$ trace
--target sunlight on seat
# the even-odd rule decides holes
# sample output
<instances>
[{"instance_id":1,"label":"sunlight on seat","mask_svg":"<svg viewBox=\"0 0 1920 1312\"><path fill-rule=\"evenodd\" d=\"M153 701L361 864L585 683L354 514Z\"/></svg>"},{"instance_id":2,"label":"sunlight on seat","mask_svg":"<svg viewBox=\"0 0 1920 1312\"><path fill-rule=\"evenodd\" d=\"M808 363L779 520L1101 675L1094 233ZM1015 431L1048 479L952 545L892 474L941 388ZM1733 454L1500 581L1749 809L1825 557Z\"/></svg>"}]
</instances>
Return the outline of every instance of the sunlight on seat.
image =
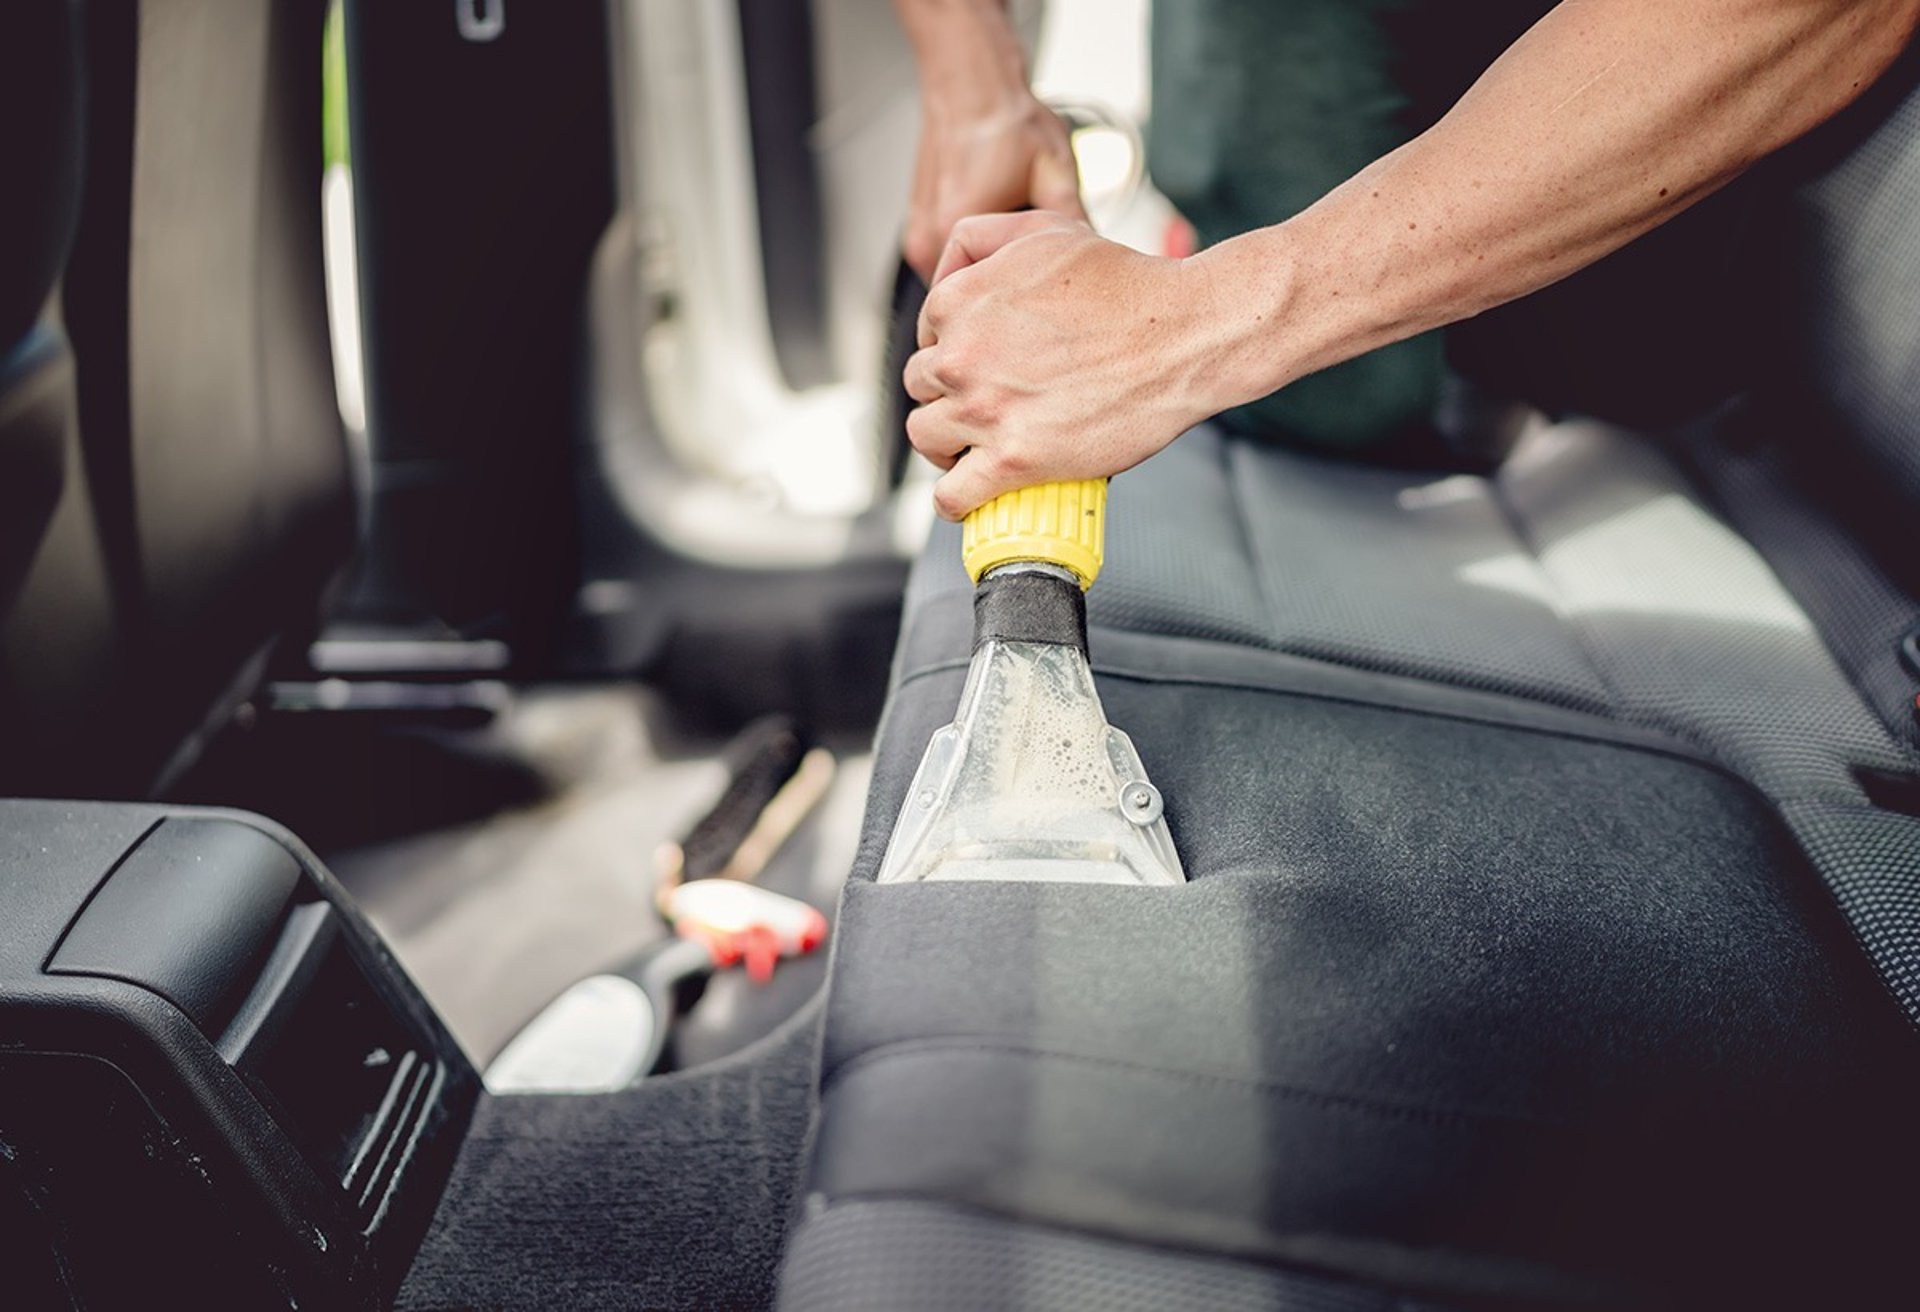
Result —
<instances>
[{"instance_id":1,"label":"sunlight on seat","mask_svg":"<svg viewBox=\"0 0 1920 1312\"><path fill-rule=\"evenodd\" d=\"M1559 599L1554 593L1536 561L1518 552L1511 552L1468 563L1456 570L1456 577L1472 586L1505 593L1554 609L1559 609Z\"/></svg>"},{"instance_id":2,"label":"sunlight on seat","mask_svg":"<svg viewBox=\"0 0 1920 1312\"><path fill-rule=\"evenodd\" d=\"M1723 621L1812 636L1811 623L1752 549L1728 528L1680 494L1664 493L1569 531L1542 547L1540 558L1547 571L1565 589L1561 604L1574 613L1607 612Z\"/></svg>"},{"instance_id":3,"label":"sunlight on seat","mask_svg":"<svg viewBox=\"0 0 1920 1312\"><path fill-rule=\"evenodd\" d=\"M1485 500L1487 495L1486 480L1473 475L1460 474L1442 478L1434 482L1405 488L1396 495L1396 504L1404 511L1418 511Z\"/></svg>"}]
</instances>

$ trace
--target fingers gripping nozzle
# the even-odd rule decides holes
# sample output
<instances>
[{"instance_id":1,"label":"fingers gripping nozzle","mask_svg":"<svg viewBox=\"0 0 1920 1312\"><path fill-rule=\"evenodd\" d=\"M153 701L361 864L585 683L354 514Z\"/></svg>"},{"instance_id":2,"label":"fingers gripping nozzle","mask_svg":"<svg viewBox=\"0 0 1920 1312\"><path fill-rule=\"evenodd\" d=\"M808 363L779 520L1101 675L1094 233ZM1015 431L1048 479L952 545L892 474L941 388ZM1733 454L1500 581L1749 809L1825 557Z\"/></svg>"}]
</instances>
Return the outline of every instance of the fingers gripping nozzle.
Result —
<instances>
[{"instance_id":1,"label":"fingers gripping nozzle","mask_svg":"<svg viewBox=\"0 0 1920 1312\"><path fill-rule=\"evenodd\" d=\"M1106 481L1047 484L1000 497L975 511L963 524L963 560L975 583L975 648L953 723L935 732L910 788L878 876L881 882L936 880L1050 881L1155 885L1182 883L1184 874L1163 813L1163 804L1128 737L1106 721L1088 659L1085 592L1099 572L1103 553Z\"/></svg>"}]
</instances>

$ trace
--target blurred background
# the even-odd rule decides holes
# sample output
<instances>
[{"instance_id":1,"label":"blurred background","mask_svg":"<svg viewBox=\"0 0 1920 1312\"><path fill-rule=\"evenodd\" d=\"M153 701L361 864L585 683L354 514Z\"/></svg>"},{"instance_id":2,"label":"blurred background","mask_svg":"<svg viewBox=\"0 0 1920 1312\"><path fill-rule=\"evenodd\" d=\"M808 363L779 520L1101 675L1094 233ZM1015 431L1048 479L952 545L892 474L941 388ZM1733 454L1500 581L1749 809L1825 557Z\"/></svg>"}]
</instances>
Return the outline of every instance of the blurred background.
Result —
<instances>
[{"instance_id":1,"label":"blurred background","mask_svg":"<svg viewBox=\"0 0 1920 1312\"><path fill-rule=\"evenodd\" d=\"M369 4L330 6L323 51L325 297L337 402L351 452L364 545L329 623L172 787L177 797L258 807L318 845L480 1063L569 983L642 954L666 932L653 913L654 852L706 815L740 768L739 726L777 713L835 752L833 785L761 876L763 884L831 912L855 842L904 564L930 525L929 470L905 451L897 384L898 252L918 119L912 63L887 0L529 5L473 2L408 14ZM1142 177L1140 130L1148 109L1145 0L1015 3L1038 91L1073 122L1086 199L1100 229L1147 250L1161 247L1173 215ZM728 1052L775 1025L817 986L821 962L796 962L766 988L718 978L675 1039L682 1064Z\"/></svg>"}]
</instances>

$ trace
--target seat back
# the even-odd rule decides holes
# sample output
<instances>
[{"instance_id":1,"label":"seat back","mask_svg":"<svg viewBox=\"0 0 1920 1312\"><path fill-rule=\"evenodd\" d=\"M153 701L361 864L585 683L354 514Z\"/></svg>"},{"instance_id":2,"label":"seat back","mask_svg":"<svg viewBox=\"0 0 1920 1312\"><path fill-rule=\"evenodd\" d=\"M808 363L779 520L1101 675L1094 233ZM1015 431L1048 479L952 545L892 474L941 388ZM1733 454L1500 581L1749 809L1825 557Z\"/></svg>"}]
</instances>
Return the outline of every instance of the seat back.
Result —
<instances>
[{"instance_id":1,"label":"seat back","mask_svg":"<svg viewBox=\"0 0 1920 1312\"><path fill-rule=\"evenodd\" d=\"M85 710L90 693L108 684L120 627L88 493L78 441L73 359L52 298L72 248L80 211L85 156L85 34L81 10L72 0L24 0L9 11L8 37L0 43L0 113L11 127L0 139L0 171L8 180L6 204L0 205L0 793L36 772L53 782L70 778L58 725Z\"/></svg>"},{"instance_id":2,"label":"seat back","mask_svg":"<svg viewBox=\"0 0 1920 1312\"><path fill-rule=\"evenodd\" d=\"M1920 595L1920 363L1920 48L1910 51L1860 103L1804 145L1813 179L1798 189L1788 209L1793 277L1782 317L1790 357L1787 375L1805 394L1792 427L1798 476L1835 516L1871 548L1884 570L1907 590Z\"/></svg>"},{"instance_id":3,"label":"seat back","mask_svg":"<svg viewBox=\"0 0 1920 1312\"><path fill-rule=\"evenodd\" d=\"M54 215L82 196L70 255L38 265L61 283L30 354L0 401L0 461L32 448L40 475L1 540L0 619L0 793L142 794L245 684L276 634L314 620L318 600L350 549L353 517L345 444L330 381L320 224L322 0L280 0L263 5L191 0L86 6L35 0L25 8L59 11L29 49L9 32L8 60L68 62L78 133L68 132L58 168L27 177L23 210ZM10 270L37 257L11 248L0 255ZM6 495L24 500L26 484L0 476ZM40 125L40 113L10 120Z\"/></svg>"}]
</instances>

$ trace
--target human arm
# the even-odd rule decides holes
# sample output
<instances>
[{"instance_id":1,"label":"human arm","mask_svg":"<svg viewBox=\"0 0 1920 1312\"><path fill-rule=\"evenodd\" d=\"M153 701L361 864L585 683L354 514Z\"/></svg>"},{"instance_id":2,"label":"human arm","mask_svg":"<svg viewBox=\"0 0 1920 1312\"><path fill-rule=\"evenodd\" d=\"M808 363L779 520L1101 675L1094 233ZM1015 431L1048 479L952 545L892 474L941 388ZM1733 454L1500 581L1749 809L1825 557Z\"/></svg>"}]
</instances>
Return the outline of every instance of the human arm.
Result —
<instances>
[{"instance_id":1,"label":"human arm","mask_svg":"<svg viewBox=\"0 0 1920 1312\"><path fill-rule=\"evenodd\" d=\"M1688 207L1844 107L1885 70L1913 35L1920 0L1565 0L1500 57L1437 126L1370 166L1297 217L1180 261L1153 259L1098 240L1085 227L1042 215L1001 215L962 223L942 258L922 326L922 350L907 366L908 391L924 403L909 423L916 447L947 469L935 501L949 518L1022 483L1116 473L1147 457L1198 420L1394 340L1473 316L1579 270Z\"/></svg>"},{"instance_id":2,"label":"human arm","mask_svg":"<svg viewBox=\"0 0 1920 1312\"><path fill-rule=\"evenodd\" d=\"M1033 208L1084 218L1068 130L1030 91L1025 58L1003 0L893 0L912 47L921 83L922 126L903 247L908 262L924 277L930 277L955 222L968 215Z\"/></svg>"}]
</instances>

